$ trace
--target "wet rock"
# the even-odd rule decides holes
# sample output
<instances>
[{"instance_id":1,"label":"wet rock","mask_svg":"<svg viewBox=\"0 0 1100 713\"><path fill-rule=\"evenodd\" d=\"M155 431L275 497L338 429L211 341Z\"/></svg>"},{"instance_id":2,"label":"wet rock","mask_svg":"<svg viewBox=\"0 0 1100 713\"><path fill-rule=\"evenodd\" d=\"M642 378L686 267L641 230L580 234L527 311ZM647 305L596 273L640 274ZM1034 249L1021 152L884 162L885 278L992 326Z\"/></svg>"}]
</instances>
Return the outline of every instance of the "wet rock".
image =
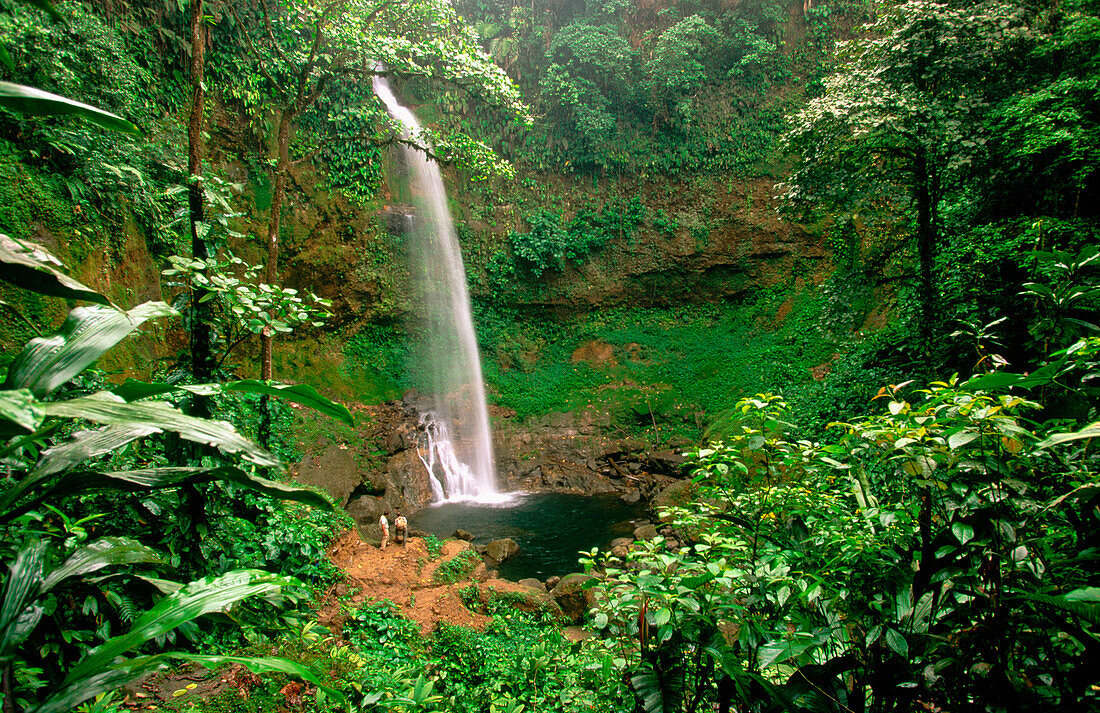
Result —
<instances>
[{"instance_id":1,"label":"wet rock","mask_svg":"<svg viewBox=\"0 0 1100 713\"><path fill-rule=\"evenodd\" d=\"M527 578L519 580L518 584L544 592L547 591L545 584L539 580L534 578Z\"/></svg>"},{"instance_id":2,"label":"wet rock","mask_svg":"<svg viewBox=\"0 0 1100 713\"><path fill-rule=\"evenodd\" d=\"M640 491L635 490L631 490L623 494L620 498L623 502L630 503L638 503L641 499L641 495Z\"/></svg>"},{"instance_id":3,"label":"wet rock","mask_svg":"<svg viewBox=\"0 0 1100 713\"><path fill-rule=\"evenodd\" d=\"M504 538L487 543L485 555L496 563L500 564L510 559L520 552L520 548L518 544L510 538Z\"/></svg>"},{"instance_id":4,"label":"wet rock","mask_svg":"<svg viewBox=\"0 0 1100 713\"><path fill-rule=\"evenodd\" d=\"M654 539L658 536L657 528L654 525L646 523L635 528L634 535L635 539L648 541Z\"/></svg>"},{"instance_id":5,"label":"wet rock","mask_svg":"<svg viewBox=\"0 0 1100 713\"><path fill-rule=\"evenodd\" d=\"M621 559L627 557L630 551L628 546L619 545L621 546L615 546L611 548L610 552L613 556Z\"/></svg>"},{"instance_id":6,"label":"wet rock","mask_svg":"<svg viewBox=\"0 0 1100 713\"><path fill-rule=\"evenodd\" d=\"M594 598L590 590L585 590L583 584L593 579L590 575L575 573L563 576L550 593L554 601L560 606L565 617L569 620L575 622L581 622Z\"/></svg>"},{"instance_id":7,"label":"wet rock","mask_svg":"<svg viewBox=\"0 0 1100 713\"><path fill-rule=\"evenodd\" d=\"M615 539L610 543L612 547L630 547L634 543L634 539L629 537L620 537Z\"/></svg>"},{"instance_id":8,"label":"wet rock","mask_svg":"<svg viewBox=\"0 0 1100 713\"><path fill-rule=\"evenodd\" d=\"M430 503L433 497L428 474L415 449L400 452L391 457L386 466L386 479L389 484L385 497L397 508L410 511Z\"/></svg>"},{"instance_id":9,"label":"wet rock","mask_svg":"<svg viewBox=\"0 0 1100 713\"><path fill-rule=\"evenodd\" d=\"M465 530L460 529L456 529L452 535L452 538L467 541L471 541L475 538L473 534Z\"/></svg>"}]
</instances>

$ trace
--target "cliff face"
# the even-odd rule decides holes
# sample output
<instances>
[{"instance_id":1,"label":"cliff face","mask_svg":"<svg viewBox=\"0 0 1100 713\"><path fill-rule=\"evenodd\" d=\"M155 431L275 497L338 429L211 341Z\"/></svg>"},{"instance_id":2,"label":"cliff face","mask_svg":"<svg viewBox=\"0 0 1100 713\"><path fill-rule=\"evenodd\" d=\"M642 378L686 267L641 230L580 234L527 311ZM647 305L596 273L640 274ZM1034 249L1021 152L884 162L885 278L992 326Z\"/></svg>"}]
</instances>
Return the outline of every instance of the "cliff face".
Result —
<instances>
[{"instance_id":1,"label":"cliff face","mask_svg":"<svg viewBox=\"0 0 1100 713\"><path fill-rule=\"evenodd\" d=\"M505 288L509 304L531 313L561 316L619 306L662 306L743 296L757 289L804 278L817 283L827 267L827 254L818 237L802 226L782 221L776 211L773 181L767 178L740 180L717 177L677 182L601 181L595 189L586 181L551 176L541 177L543 190L557 192L554 199L565 221L585 206L617 196L639 200L649 218L628 236L614 238L576 262L564 260L539 276L516 274ZM393 205L373 204L356 209L340 199L322 197L304 176L292 206L293 238L287 240L285 278L289 285L309 288L335 301L336 327L393 318L415 307L407 302L403 285L408 273L398 231L391 229ZM501 287L485 277L493 256L508 253L510 233L526 230L525 217L541 207L523 192L509 193L516 184L499 184L490 199L472 193L460 176L449 175L448 187L460 232L468 276L475 299L499 299ZM318 209L319 197L327 206Z\"/></svg>"}]
</instances>

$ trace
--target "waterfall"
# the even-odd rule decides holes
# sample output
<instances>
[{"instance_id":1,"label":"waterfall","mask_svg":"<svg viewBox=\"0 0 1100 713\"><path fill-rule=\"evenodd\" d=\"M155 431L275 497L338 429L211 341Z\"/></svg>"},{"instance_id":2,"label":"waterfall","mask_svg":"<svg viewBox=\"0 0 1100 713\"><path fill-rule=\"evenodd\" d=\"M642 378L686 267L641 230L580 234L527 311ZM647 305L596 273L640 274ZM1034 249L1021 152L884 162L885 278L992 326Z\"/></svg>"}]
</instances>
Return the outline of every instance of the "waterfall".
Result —
<instances>
[{"instance_id":1,"label":"waterfall","mask_svg":"<svg viewBox=\"0 0 1100 713\"><path fill-rule=\"evenodd\" d=\"M484 387L474 331L464 267L439 168L423 151L401 146L416 211L407 239L410 259L410 275L423 316L420 328L424 339L414 350L419 362L418 370L432 399L431 409L421 414L421 425L425 432L427 454L417 451L428 471L435 501L462 499L492 500L499 498ZM412 111L398 103L385 77L375 76L372 87L392 117L402 125L403 139L415 138L422 128Z\"/></svg>"}]
</instances>

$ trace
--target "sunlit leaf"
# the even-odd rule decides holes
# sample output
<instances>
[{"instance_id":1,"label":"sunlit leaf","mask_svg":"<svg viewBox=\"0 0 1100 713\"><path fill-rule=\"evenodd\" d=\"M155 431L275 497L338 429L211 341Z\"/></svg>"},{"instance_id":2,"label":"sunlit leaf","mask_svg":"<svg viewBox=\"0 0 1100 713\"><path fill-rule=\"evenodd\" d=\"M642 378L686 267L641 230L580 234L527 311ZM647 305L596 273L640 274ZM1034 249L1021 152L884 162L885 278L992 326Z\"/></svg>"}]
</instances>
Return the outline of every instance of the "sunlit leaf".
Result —
<instances>
[{"instance_id":1,"label":"sunlit leaf","mask_svg":"<svg viewBox=\"0 0 1100 713\"><path fill-rule=\"evenodd\" d=\"M26 241L17 241L0 233L0 279L14 285L43 295L110 305L108 298L61 272L58 268L60 261L39 245Z\"/></svg>"},{"instance_id":2,"label":"sunlit leaf","mask_svg":"<svg viewBox=\"0 0 1100 713\"><path fill-rule=\"evenodd\" d=\"M144 133L133 123L114 114L90 105L32 87L6 82L0 82L0 107L30 116L71 115L77 116L103 128L134 135L140 136Z\"/></svg>"},{"instance_id":3,"label":"sunlit leaf","mask_svg":"<svg viewBox=\"0 0 1100 713\"><path fill-rule=\"evenodd\" d=\"M6 389L28 388L38 398L42 398L78 374L114 345L148 319L163 316L177 316L177 312L163 302L147 302L127 312L100 306L79 307L71 311L57 334L50 337L32 339L11 363L5 384Z\"/></svg>"}]
</instances>

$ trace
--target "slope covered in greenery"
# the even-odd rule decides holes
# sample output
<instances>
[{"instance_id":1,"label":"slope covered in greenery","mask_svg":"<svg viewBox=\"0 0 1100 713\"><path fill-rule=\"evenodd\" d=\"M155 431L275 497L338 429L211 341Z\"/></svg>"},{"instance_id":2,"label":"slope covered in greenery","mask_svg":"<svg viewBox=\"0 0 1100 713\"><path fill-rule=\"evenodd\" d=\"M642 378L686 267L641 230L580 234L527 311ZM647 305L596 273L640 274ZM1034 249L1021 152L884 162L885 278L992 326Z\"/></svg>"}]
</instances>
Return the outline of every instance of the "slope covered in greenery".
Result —
<instances>
[{"instance_id":1,"label":"slope covered in greenery","mask_svg":"<svg viewBox=\"0 0 1100 713\"><path fill-rule=\"evenodd\" d=\"M7 711L117 710L122 697L88 700L171 661L234 665L237 690L207 701L178 696L181 709L452 711L1090 710L1098 705L1100 488L1096 475L1100 10L1095 2L637 3L610 1L319 3L308 0L197 5L0 2L0 278L3 282L0 528L0 690ZM448 162L492 400L518 417L589 408L610 413L612 428L646 436L657 447L688 442L691 480L663 516L671 531L617 555L590 553L589 640L569 644L556 621L515 613L514 602L466 603L496 617L484 633L446 626L422 639L385 604L354 609L343 631L320 632L306 605L340 575L324 559L325 542L346 523L323 495L285 483L280 460L297 456L289 401L350 424L351 413L309 388L243 378L257 373L296 383L313 375L355 397L389 398L416 382L408 372L401 236L388 217L401 192L384 181L389 145L400 140L368 88L379 61L416 105L439 157Z\"/></svg>"}]
</instances>

